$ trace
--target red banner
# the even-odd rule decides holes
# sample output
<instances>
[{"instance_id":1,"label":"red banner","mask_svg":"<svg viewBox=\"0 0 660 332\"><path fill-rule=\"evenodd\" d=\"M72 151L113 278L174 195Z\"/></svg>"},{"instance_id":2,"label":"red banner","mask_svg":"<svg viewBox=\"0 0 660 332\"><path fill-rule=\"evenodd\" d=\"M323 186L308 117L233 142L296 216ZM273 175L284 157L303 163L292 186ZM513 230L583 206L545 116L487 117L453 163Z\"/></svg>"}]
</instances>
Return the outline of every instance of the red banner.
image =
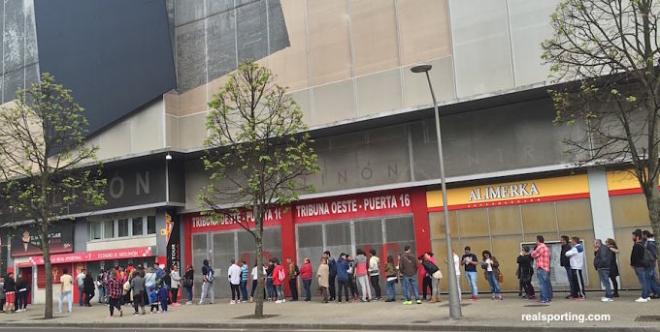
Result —
<instances>
[{"instance_id":1,"label":"red banner","mask_svg":"<svg viewBox=\"0 0 660 332\"><path fill-rule=\"evenodd\" d=\"M376 216L410 213L412 212L411 196L409 192L405 191L396 191L394 192L388 192L372 193L334 198L315 201L308 201L297 204L294 209L294 216L296 223L301 223L328 220L343 220L357 218L364 218Z\"/></svg>"},{"instance_id":2,"label":"red banner","mask_svg":"<svg viewBox=\"0 0 660 332\"><path fill-rule=\"evenodd\" d=\"M229 230L240 229L242 228L239 222L252 228L256 225L251 211L246 211L230 216L224 216L220 218L211 216L200 215L199 213L186 215L184 219L186 223L191 223L192 227L192 233L200 233ZM279 225L288 218L290 218L289 208L273 208L268 210L265 215L264 226L272 226Z\"/></svg>"},{"instance_id":3,"label":"red banner","mask_svg":"<svg viewBox=\"0 0 660 332\"><path fill-rule=\"evenodd\" d=\"M153 249L152 247L139 247L135 248L130 248L111 250L106 250L83 252L78 252L69 254L55 255L51 256L51 264L58 264L82 262L108 260L116 260L141 257L150 257L154 256ZM44 261L42 256L34 256L29 259L35 265L43 265Z\"/></svg>"}]
</instances>

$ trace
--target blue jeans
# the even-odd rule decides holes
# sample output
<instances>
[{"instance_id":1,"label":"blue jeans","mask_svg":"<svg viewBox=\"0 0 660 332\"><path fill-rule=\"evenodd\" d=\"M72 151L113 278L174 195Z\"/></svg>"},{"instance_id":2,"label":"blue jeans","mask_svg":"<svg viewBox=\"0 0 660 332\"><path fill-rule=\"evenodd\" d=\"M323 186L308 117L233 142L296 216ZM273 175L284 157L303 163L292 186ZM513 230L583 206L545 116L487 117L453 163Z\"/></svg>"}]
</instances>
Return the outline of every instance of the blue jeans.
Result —
<instances>
[{"instance_id":1,"label":"blue jeans","mask_svg":"<svg viewBox=\"0 0 660 332\"><path fill-rule=\"evenodd\" d=\"M248 298L247 281L248 280L244 280L240 282L241 299L246 302Z\"/></svg>"},{"instance_id":2,"label":"blue jeans","mask_svg":"<svg viewBox=\"0 0 660 332\"><path fill-rule=\"evenodd\" d=\"M407 301L411 301L411 295L415 295L414 296L415 300L419 300L419 295L417 281L416 276L403 276L403 290L404 296ZM411 294L411 290L408 288L412 288L412 294Z\"/></svg>"},{"instance_id":3,"label":"blue jeans","mask_svg":"<svg viewBox=\"0 0 660 332\"><path fill-rule=\"evenodd\" d=\"M193 287L191 286L189 287L185 287L187 293L188 301L191 302L192 302L193 296Z\"/></svg>"},{"instance_id":4,"label":"blue jeans","mask_svg":"<svg viewBox=\"0 0 660 332\"><path fill-rule=\"evenodd\" d=\"M549 272L542 269L537 269L537 277L539 282L540 292L540 301L545 302L550 301L552 297L552 292L550 283Z\"/></svg>"},{"instance_id":5,"label":"blue jeans","mask_svg":"<svg viewBox=\"0 0 660 332\"><path fill-rule=\"evenodd\" d=\"M471 289L472 294L475 298L478 294L477 277L477 272L475 271L466 271L465 275Z\"/></svg>"},{"instance_id":6,"label":"blue jeans","mask_svg":"<svg viewBox=\"0 0 660 332\"><path fill-rule=\"evenodd\" d=\"M642 287L641 296L643 298L648 298L650 295L650 288L649 279L648 275L647 268L643 267L634 267L634 269L640 283L641 289Z\"/></svg>"},{"instance_id":7,"label":"blue jeans","mask_svg":"<svg viewBox=\"0 0 660 332\"><path fill-rule=\"evenodd\" d=\"M68 305L68 312L71 313L72 311L72 306L73 296L72 291L65 291L60 294L58 307L59 309L59 313L62 313L63 302L66 301Z\"/></svg>"},{"instance_id":8,"label":"blue jeans","mask_svg":"<svg viewBox=\"0 0 660 332\"><path fill-rule=\"evenodd\" d=\"M386 291L387 299L390 300L394 300L395 298L395 287L396 279L394 279L390 281L387 281L386 286Z\"/></svg>"},{"instance_id":9,"label":"blue jeans","mask_svg":"<svg viewBox=\"0 0 660 332\"><path fill-rule=\"evenodd\" d=\"M609 298L613 298L612 289L610 283L610 279L609 277L610 273L610 269L598 269L598 273L600 280L601 284L605 289L605 297Z\"/></svg>"},{"instance_id":10,"label":"blue jeans","mask_svg":"<svg viewBox=\"0 0 660 332\"><path fill-rule=\"evenodd\" d=\"M273 282L272 278L267 278L266 280L266 284L267 298L272 299L277 297L273 283Z\"/></svg>"},{"instance_id":11,"label":"blue jeans","mask_svg":"<svg viewBox=\"0 0 660 332\"><path fill-rule=\"evenodd\" d=\"M79 291L79 305L83 307L84 301L85 296L84 287L78 287Z\"/></svg>"},{"instance_id":12,"label":"blue jeans","mask_svg":"<svg viewBox=\"0 0 660 332\"><path fill-rule=\"evenodd\" d=\"M656 264L654 263L652 267L647 268L647 273L649 284L649 289L650 293L657 295L660 295L660 286L657 281L656 274Z\"/></svg>"},{"instance_id":13,"label":"blue jeans","mask_svg":"<svg viewBox=\"0 0 660 332\"><path fill-rule=\"evenodd\" d=\"M487 280L490 286L491 290L491 292L495 295L500 293L501 292L499 284L496 276L493 271L486 271Z\"/></svg>"},{"instance_id":14,"label":"blue jeans","mask_svg":"<svg viewBox=\"0 0 660 332\"><path fill-rule=\"evenodd\" d=\"M305 300L307 301L311 301L311 287L312 279L303 279L303 287L305 294Z\"/></svg>"}]
</instances>

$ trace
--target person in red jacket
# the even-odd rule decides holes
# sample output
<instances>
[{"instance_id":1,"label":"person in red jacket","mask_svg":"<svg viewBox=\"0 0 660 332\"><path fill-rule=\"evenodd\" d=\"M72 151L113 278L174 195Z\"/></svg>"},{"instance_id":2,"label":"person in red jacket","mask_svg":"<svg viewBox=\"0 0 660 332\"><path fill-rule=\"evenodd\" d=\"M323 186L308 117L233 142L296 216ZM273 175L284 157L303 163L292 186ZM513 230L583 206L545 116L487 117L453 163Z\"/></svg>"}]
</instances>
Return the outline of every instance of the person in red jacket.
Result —
<instances>
[{"instance_id":1,"label":"person in red jacket","mask_svg":"<svg viewBox=\"0 0 660 332\"><path fill-rule=\"evenodd\" d=\"M282 303L286 302L283 291L283 285L286 279L286 269L280 264L279 260L275 258L274 261L275 265L272 276L273 280L273 284L275 288L277 296L276 304Z\"/></svg>"},{"instance_id":2,"label":"person in red jacket","mask_svg":"<svg viewBox=\"0 0 660 332\"><path fill-rule=\"evenodd\" d=\"M309 258L305 258L302 266L300 270L300 275L303 282L303 286L305 293L305 302L311 301L311 286L313 275L313 268L311 262Z\"/></svg>"}]
</instances>

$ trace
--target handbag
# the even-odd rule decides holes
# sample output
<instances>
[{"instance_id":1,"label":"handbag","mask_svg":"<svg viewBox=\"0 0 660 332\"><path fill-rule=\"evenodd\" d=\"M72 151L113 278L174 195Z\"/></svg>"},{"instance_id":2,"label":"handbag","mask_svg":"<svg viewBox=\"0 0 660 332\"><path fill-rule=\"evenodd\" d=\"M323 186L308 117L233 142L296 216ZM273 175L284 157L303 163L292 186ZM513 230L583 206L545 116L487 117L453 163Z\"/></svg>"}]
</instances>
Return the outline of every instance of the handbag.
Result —
<instances>
[{"instance_id":1,"label":"handbag","mask_svg":"<svg viewBox=\"0 0 660 332\"><path fill-rule=\"evenodd\" d=\"M441 279L443 278L443 274L442 274L441 270L438 270L432 274L432 277L435 279Z\"/></svg>"},{"instance_id":2,"label":"handbag","mask_svg":"<svg viewBox=\"0 0 660 332\"><path fill-rule=\"evenodd\" d=\"M504 279L502 272L498 270L497 279L499 283L502 283L503 281L503 277Z\"/></svg>"}]
</instances>

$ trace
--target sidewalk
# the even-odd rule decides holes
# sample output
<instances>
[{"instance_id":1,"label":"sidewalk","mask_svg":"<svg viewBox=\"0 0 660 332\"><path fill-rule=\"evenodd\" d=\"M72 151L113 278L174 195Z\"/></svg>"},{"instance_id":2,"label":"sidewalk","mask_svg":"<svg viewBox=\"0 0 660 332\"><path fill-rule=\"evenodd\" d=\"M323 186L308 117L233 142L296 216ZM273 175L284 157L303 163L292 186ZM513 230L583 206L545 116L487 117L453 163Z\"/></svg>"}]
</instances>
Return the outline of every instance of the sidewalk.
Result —
<instances>
[{"instance_id":1,"label":"sidewalk","mask_svg":"<svg viewBox=\"0 0 660 332\"><path fill-rule=\"evenodd\" d=\"M641 304L633 302L636 293L622 293L622 297L611 303L600 303L600 293L590 293L590 298L585 301L564 300L564 293L557 293L555 301L550 306L541 306L535 302L518 299L514 294L508 294L503 301L492 301L486 294L477 302L469 301L463 308L463 320L457 321L449 320L446 299L441 304L403 305L399 303L386 303L382 302L341 304L334 303L324 304L317 302L288 302L283 304L265 303L265 313L274 316L263 320L246 319L241 317L252 314L254 307L253 303L231 305L224 302L211 305L193 305L173 307L167 314L151 314L132 316L133 309L125 305L123 317L108 317L107 307L98 304L91 308L74 306L74 312L70 315L56 314L56 319L42 320L43 305L34 305L26 312L10 314L0 314L0 326L40 326L103 327L206 328L232 328L284 330L309 329L350 330L359 329L400 331L405 330L427 331L450 330L474 330L505 331L526 330L533 326L547 330L572 329L619 331L633 330L660 330L660 319L659 300ZM523 321L523 314L564 314L563 321ZM588 321L590 314L610 314L610 319L606 321ZM639 316L657 316L656 322L635 321Z\"/></svg>"}]
</instances>

